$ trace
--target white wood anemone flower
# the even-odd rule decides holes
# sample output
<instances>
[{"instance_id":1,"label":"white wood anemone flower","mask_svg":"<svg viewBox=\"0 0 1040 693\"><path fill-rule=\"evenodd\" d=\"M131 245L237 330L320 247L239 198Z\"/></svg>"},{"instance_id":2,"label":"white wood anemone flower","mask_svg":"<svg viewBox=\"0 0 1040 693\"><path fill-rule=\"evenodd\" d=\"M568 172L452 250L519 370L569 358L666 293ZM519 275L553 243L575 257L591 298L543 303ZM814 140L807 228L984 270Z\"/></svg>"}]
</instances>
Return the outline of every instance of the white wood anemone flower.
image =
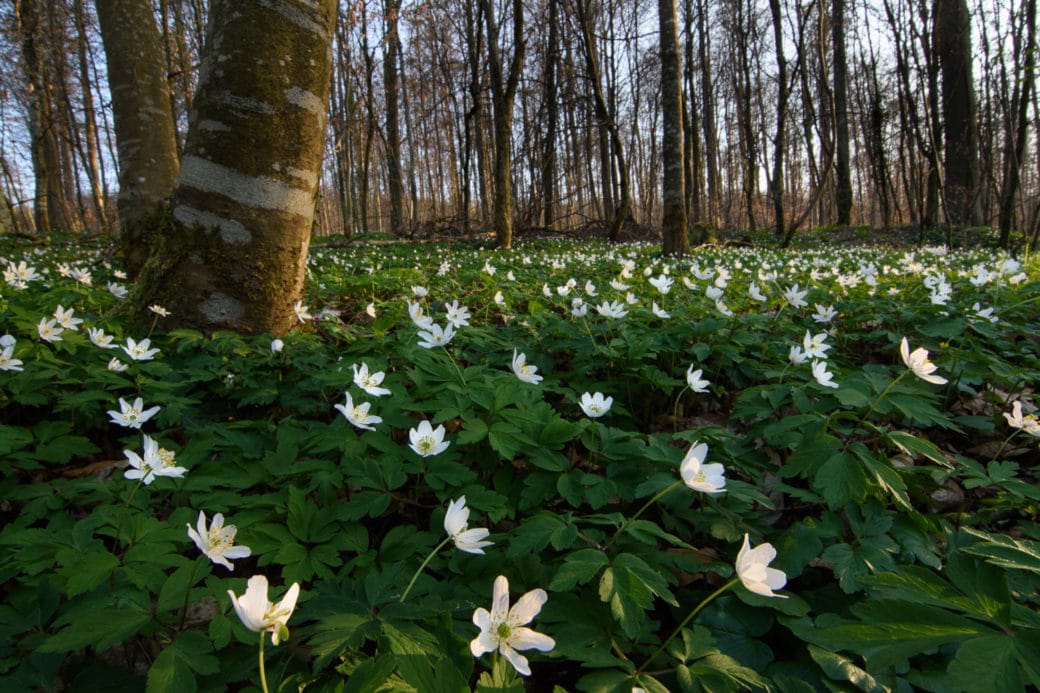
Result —
<instances>
[{"instance_id":1,"label":"white wood anemone flower","mask_svg":"<svg viewBox=\"0 0 1040 693\"><path fill-rule=\"evenodd\" d=\"M494 544L486 539L490 533L487 528L468 528L468 521L470 509L466 507L465 495L456 500L452 500L449 504L444 520L444 528L449 537L454 541L456 547L461 551L473 554L484 554L483 548Z\"/></svg>"},{"instance_id":2,"label":"white wood anemone flower","mask_svg":"<svg viewBox=\"0 0 1040 693\"><path fill-rule=\"evenodd\" d=\"M694 443L681 463L680 468L680 474L684 483L690 488L699 492L712 494L725 492L725 467L720 463L713 463L703 464L708 452L708 445L701 443Z\"/></svg>"},{"instance_id":3,"label":"white wood anemone flower","mask_svg":"<svg viewBox=\"0 0 1040 693\"><path fill-rule=\"evenodd\" d=\"M537 367L527 362L525 353L519 353L514 349L512 361L512 369L519 380L532 384L538 384L544 377L536 374Z\"/></svg>"},{"instance_id":4,"label":"white wood anemone flower","mask_svg":"<svg viewBox=\"0 0 1040 693\"><path fill-rule=\"evenodd\" d=\"M423 457L435 456L445 451L451 443L443 440L447 429L442 425L438 425L435 429L428 420L423 420L416 427L409 429L410 448L417 454Z\"/></svg>"},{"instance_id":5,"label":"white wood anemone flower","mask_svg":"<svg viewBox=\"0 0 1040 693\"><path fill-rule=\"evenodd\" d=\"M360 429L374 431L375 425L382 422L382 418L378 416L369 414L371 403L367 402L355 404L349 392L345 394L345 404L335 404L334 407L354 426Z\"/></svg>"},{"instance_id":6,"label":"white wood anemone flower","mask_svg":"<svg viewBox=\"0 0 1040 693\"><path fill-rule=\"evenodd\" d=\"M280 601L276 605L268 600L268 581L264 575L254 575L248 580L246 592L240 597L236 596L232 590L228 590L234 609L242 622L249 630L262 633L266 631L271 633L272 644L276 646L289 637L287 622L295 608L300 590L299 583L293 583Z\"/></svg>"},{"instance_id":7,"label":"white wood anemone flower","mask_svg":"<svg viewBox=\"0 0 1040 693\"><path fill-rule=\"evenodd\" d=\"M579 405L584 413L591 418L598 418L603 416L608 413L613 403L613 397L607 396L600 392L591 393L585 392L581 396Z\"/></svg>"},{"instance_id":8,"label":"white wood anemone flower","mask_svg":"<svg viewBox=\"0 0 1040 693\"><path fill-rule=\"evenodd\" d=\"M929 352L922 347L917 348L912 352L909 351L909 346L906 337L903 336L900 347L900 351L903 362L917 377L927 382L934 384L944 384L948 382L946 378L934 374L938 367L929 360Z\"/></svg>"},{"instance_id":9,"label":"white wood anemone flower","mask_svg":"<svg viewBox=\"0 0 1040 693\"><path fill-rule=\"evenodd\" d=\"M470 642L470 648L474 658L498 650L521 675L528 676L532 673L528 661L518 650L535 649L546 653L555 647L555 639L525 627L540 611L547 600L547 593L541 588L526 592L510 609L507 577L499 575L494 582L492 607L490 612L482 607L475 610L472 621L482 632Z\"/></svg>"},{"instance_id":10,"label":"white wood anemone flower","mask_svg":"<svg viewBox=\"0 0 1040 693\"><path fill-rule=\"evenodd\" d=\"M385 371L374 372L370 370L366 363L361 362L360 368L356 363L351 366L353 373L353 382L360 388L369 394L377 397L391 394L390 390L381 386L385 377Z\"/></svg>"},{"instance_id":11,"label":"white wood anemone flower","mask_svg":"<svg viewBox=\"0 0 1040 693\"><path fill-rule=\"evenodd\" d=\"M745 533L742 547L738 553L735 563L735 569L740 580L749 591L767 597L787 598L786 595L775 594L774 590L780 589L785 586L787 579L786 575L783 571L768 567L778 553L770 543L761 544L752 548L749 542L749 535Z\"/></svg>"},{"instance_id":12,"label":"white wood anemone flower","mask_svg":"<svg viewBox=\"0 0 1040 693\"><path fill-rule=\"evenodd\" d=\"M234 546L234 539L238 531L235 525L225 525L223 515L219 513L215 514L207 530L206 525L206 516L204 511L200 511L197 520L197 530L186 523L188 535L202 553L215 563L223 566L230 570L235 569L229 560L245 558L251 555L251 549L247 546L242 545Z\"/></svg>"}]
</instances>

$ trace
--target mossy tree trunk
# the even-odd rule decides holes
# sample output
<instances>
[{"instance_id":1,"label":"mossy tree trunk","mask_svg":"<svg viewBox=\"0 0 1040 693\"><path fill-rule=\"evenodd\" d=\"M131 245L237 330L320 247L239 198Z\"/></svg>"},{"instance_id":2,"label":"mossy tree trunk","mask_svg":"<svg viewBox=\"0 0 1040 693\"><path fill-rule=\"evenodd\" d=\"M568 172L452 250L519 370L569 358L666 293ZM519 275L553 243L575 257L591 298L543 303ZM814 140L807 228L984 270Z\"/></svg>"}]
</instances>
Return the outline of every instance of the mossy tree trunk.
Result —
<instances>
[{"instance_id":1,"label":"mossy tree trunk","mask_svg":"<svg viewBox=\"0 0 1040 693\"><path fill-rule=\"evenodd\" d=\"M119 215L121 253L128 276L133 280L139 274L153 247L160 219L173 191L178 172L178 154L161 41L149 0L99 0L96 5L106 58L120 166L117 206Z\"/></svg>"},{"instance_id":2,"label":"mossy tree trunk","mask_svg":"<svg viewBox=\"0 0 1040 693\"><path fill-rule=\"evenodd\" d=\"M224 329L250 333L283 333L297 323L293 307L301 296L325 135L326 108L331 76L331 43L337 0L273 0L243 3L238 0L212 0L198 91L193 102L187 139L172 202L172 212L132 294L128 309L139 317L147 316L147 306L157 302L173 312L164 325L187 325L206 330Z\"/></svg>"}]
</instances>

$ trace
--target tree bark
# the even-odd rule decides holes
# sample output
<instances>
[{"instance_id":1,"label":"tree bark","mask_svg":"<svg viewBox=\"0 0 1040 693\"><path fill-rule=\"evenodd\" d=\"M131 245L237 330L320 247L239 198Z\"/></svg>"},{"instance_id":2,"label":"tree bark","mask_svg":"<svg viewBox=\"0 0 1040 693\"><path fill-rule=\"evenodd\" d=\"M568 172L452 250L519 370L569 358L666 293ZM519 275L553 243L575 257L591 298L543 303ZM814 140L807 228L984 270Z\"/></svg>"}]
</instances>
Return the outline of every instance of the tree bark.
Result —
<instances>
[{"instance_id":1,"label":"tree bark","mask_svg":"<svg viewBox=\"0 0 1040 693\"><path fill-rule=\"evenodd\" d=\"M400 73L398 69L398 55L400 44L398 37L398 22L400 6L400 0L386 0L385 7L384 70L384 94L386 114L385 126L387 182L390 206L390 231L396 235L402 234L404 230L404 192L401 165L401 148L399 102Z\"/></svg>"},{"instance_id":2,"label":"tree bark","mask_svg":"<svg viewBox=\"0 0 1040 693\"><path fill-rule=\"evenodd\" d=\"M119 162L119 193L117 201L120 223L120 246L125 269L130 279L136 278L152 250L157 230L157 222L173 191L179 167L173 119L167 88L165 65L160 35L148 0L102 0L96 5L107 60L109 88L112 98Z\"/></svg>"},{"instance_id":3,"label":"tree bark","mask_svg":"<svg viewBox=\"0 0 1040 693\"><path fill-rule=\"evenodd\" d=\"M284 333L298 322L293 305L301 297L324 144L331 69L331 41L337 0L271 0L261 3L243 3L238 0L212 0L199 88L193 103L188 136L173 199L172 213L128 303L128 311L146 320L148 304L159 303L173 312L166 325L188 325L208 330L225 329L249 333Z\"/></svg>"},{"instance_id":4,"label":"tree bark","mask_svg":"<svg viewBox=\"0 0 1040 693\"><path fill-rule=\"evenodd\" d=\"M783 49L782 21L780 0L769 0L777 64L777 85L778 92L776 110L776 128L773 139L773 167L770 183L770 195L772 199L774 214L774 230L777 238L783 238L785 234L785 222L783 164L786 148L786 127L788 98L790 91L787 75L787 64Z\"/></svg>"},{"instance_id":5,"label":"tree bark","mask_svg":"<svg viewBox=\"0 0 1040 693\"><path fill-rule=\"evenodd\" d=\"M847 225L851 224L852 192L849 144L847 66L844 25L845 13L845 0L833 0L832 9L833 90L834 110L835 144L835 222L839 225Z\"/></svg>"},{"instance_id":6,"label":"tree bark","mask_svg":"<svg viewBox=\"0 0 1040 693\"><path fill-rule=\"evenodd\" d=\"M980 175L979 166L977 115L972 69L971 40L971 20L965 0L934 0L934 43L942 73L942 87L941 91L944 138L944 182L948 221L955 226L975 226L979 224L978 196Z\"/></svg>"},{"instance_id":7,"label":"tree bark","mask_svg":"<svg viewBox=\"0 0 1040 693\"><path fill-rule=\"evenodd\" d=\"M556 156L558 121L559 122L557 76L559 29L558 24L559 0L548 0L548 34L543 77L544 81L543 100L545 112L545 131L543 143L541 167L542 223L546 231L552 231L555 223L556 187Z\"/></svg>"},{"instance_id":8,"label":"tree bark","mask_svg":"<svg viewBox=\"0 0 1040 693\"><path fill-rule=\"evenodd\" d=\"M492 207L492 218L498 247L505 249L511 248L513 237L512 208L512 132L513 106L523 64L525 46L523 36L523 5L521 0L513 0L513 53L507 74L503 72L498 24L494 12L493 0L480 0L487 30L488 56L492 100L494 140L494 191Z\"/></svg>"},{"instance_id":9,"label":"tree bark","mask_svg":"<svg viewBox=\"0 0 1040 693\"><path fill-rule=\"evenodd\" d=\"M661 79L663 184L662 189L663 213L662 222L663 254L682 257L689 248L685 199L682 100L681 89L682 72L678 38L677 8L675 0L658 0L660 35Z\"/></svg>"},{"instance_id":10,"label":"tree bark","mask_svg":"<svg viewBox=\"0 0 1040 693\"><path fill-rule=\"evenodd\" d=\"M1014 123L1008 123L1005 150L1005 168L1000 200L999 221L999 245L1005 249L1010 246L1011 230L1014 219L1014 200L1020 184L1020 174L1028 133L1028 109L1031 93L1035 86L1035 75L1037 60L1037 41L1036 37L1037 13L1037 0L1026 0L1023 19L1026 33L1022 64L1020 69L1021 77L1017 91L1018 99L1011 104L1014 111Z\"/></svg>"}]
</instances>

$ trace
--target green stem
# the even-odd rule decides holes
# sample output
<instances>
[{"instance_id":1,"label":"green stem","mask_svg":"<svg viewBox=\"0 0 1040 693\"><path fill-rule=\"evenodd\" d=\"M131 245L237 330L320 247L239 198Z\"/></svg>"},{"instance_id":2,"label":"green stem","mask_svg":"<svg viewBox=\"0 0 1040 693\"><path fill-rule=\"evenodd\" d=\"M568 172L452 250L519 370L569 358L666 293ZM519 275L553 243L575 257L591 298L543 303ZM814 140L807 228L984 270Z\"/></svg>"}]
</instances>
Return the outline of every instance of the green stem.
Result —
<instances>
[{"instance_id":1,"label":"green stem","mask_svg":"<svg viewBox=\"0 0 1040 693\"><path fill-rule=\"evenodd\" d=\"M883 390L859 420L861 422L865 421L870 414L874 411L876 407L892 388L910 372L909 370L905 370Z\"/></svg>"},{"instance_id":2,"label":"green stem","mask_svg":"<svg viewBox=\"0 0 1040 693\"><path fill-rule=\"evenodd\" d=\"M187 585L184 601L181 608L179 625L177 630L182 631L186 619L187 609L189 604L190 594L199 563L204 557L198 557L193 563L192 568Z\"/></svg>"},{"instance_id":3,"label":"green stem","mask_svg":"<svg viewBox=\"0 0 1040 693\"><path fill-rule=\"evenodd\" d=\"M1011 439L1015 437L1020 430L1015 430L1004 440L991 460L991 462L998 459L1000 455L1007 446Z\"/></svg>"},{"instance_id":4,"label":"green stem","mask_svg":"<svg viewBox=\"0 0 1040 693\"><path fill-rule=\"evenodd\" d=\"M143 484L143 476L134 487L128 496L126 501L123 506L116 526L115 538L115 545L117 549L121 541L120 540L121 529L129 506L132 501L134 496L138 490Z\"/></svg>"},{"instance_id":5,"label":"green stem","mask_svg":"<svg viewBox=\"0 0 1040 693\"><path fill-rule=\"evenodd\" d=\"M441 346L442 349L449 359L453 365L456 371L459 376L461 383L464 387L466 385L466 381L458 363L450 353L445 346Z\"/></svg>"},{"instance_id":6,"label":"green stem","mask_svg":"<svg viewBox=\"0 0 1040 693\"><path fill-rule=\"evenodd\" d=\"M739 582L739 578L733 578L699 603L635 672L637 677L646 670L653 661L682 630L705 607L724 592Z\"/></svg>"},{"instance_id":7,"label":"green stem","mask_svg":"<svg viewBox=\"0 0 1040 693\"><path fill-rule=\"evenodd\" d=\"M403 603L417 579L429 562L448 542L452 541L453 537L449 536L433 549L433 550L425 559L412 577L405 590L400 597L399 603Z\"/></svg>"},{"instance_id":8,"label":"green stem","mask_svg":"<svg viewBox=\"0 0 1040 693\"><path fill-rule=\"evenodd\" d=\"M260 631L259 653L258 655L259 669L263 693L269 693L266 677L264 658L264 650L265 630Z\"/></svg>"},{"instance_id":9,"label":"green stem","mask_svg":"<svg viewBox=\"0 0 1040 693\"><path fill-rule=\"evenodd\" d=\"M678 414L678 410L679 402L681 398L685 391L691 389L687 384L680 392L677 396L675 402L673 409L673 433L677 432Z\"/></svg>"},{"instance_id":10,"label":"green stem","mask_svg":"<svg viewBox=\"0 0 1040 693\"><path fill-rule=\"evenodd\" d=\"M684 484L684 481L680 480L670 485L649 499L632 517L626 521L610 540L602 547L602 551L606 551L626 529L648 509L653 504L665 495L674 489Z\"/></svg>"}]
</instances>

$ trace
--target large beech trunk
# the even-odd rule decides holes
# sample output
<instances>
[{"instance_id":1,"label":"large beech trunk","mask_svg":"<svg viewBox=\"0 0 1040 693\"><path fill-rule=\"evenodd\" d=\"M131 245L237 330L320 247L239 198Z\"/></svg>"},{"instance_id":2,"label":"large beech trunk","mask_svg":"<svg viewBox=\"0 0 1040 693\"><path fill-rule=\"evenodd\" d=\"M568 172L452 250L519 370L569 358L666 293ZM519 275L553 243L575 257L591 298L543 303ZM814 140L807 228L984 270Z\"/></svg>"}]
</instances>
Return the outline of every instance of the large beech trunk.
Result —
<instances>
[{"instance_id":1,"label":"large beech trunk","mask_svg":"<svg viewBox=\"0 0 1040 693\"><path fill-rule=\"evenodd\" d=\"M164 324L250 332L284 333L298 322L292 306L301 296L322 156L331 68L331 40L336 11L336 0L273 0L244 3L237 0L214 0L211 4L204 59L170 216L166 219L156 248L144 268L128 308L138 316L146 316L147 306L157 302L173 312Z\"/></svg>"}]
</instances>

